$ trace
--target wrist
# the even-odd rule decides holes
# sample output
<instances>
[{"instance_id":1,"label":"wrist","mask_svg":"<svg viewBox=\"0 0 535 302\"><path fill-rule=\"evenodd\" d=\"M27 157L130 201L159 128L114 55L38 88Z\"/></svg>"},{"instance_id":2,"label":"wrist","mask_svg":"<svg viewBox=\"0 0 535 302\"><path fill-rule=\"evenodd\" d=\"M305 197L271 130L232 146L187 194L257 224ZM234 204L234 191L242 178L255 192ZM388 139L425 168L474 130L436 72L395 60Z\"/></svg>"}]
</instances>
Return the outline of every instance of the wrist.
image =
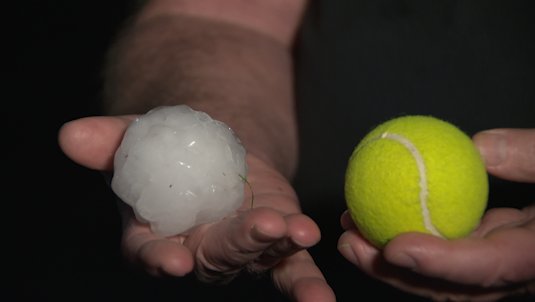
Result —
<instances>
[{"instance_id":1,"label":"wrist","mask_svg":"<svg viewBox=\"0 0 535 302\"><path fill-rule=\"evenodd\" d=\"M177 18L163 17L130 29L109 53L105 76L105 88L106 114L142 114L157 106L185 104L196 110L204 111L213 118L224 122L240 136L248 151L269 162L288 178L292 176L297 158L297 134L293 100L292 62L289 49L272 38L238 26L191 17Z\"/></svg>"}]
</instances>

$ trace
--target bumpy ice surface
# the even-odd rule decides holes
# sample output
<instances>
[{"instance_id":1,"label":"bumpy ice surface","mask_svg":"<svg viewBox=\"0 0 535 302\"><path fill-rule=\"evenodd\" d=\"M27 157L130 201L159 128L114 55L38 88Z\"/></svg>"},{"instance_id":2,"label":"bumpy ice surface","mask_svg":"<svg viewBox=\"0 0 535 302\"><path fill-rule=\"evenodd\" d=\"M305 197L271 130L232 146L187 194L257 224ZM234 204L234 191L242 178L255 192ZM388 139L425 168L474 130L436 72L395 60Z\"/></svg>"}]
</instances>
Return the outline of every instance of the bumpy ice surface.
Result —
<instances>
[{"instance_id":1,"label":"bumpy ice surface","mask_svg":"<svg viewBox=\"0 0 535 302\"><path fill-rule=\"evenodd\" d=\"M184 105L155 108L134 121L127 130L114 158L114 174L111 186L116 195L133 208L137 219L144 223L150 223L152 231L156 234L163 237L186 233L190 230L202 224L214 222L233 214L242 205L244 198L244 182L238 175L246 176L248 169L246 162L246 150L236 134L222 122L211 119L206 113L195 111Z\"/></svg>"}]
</instances>

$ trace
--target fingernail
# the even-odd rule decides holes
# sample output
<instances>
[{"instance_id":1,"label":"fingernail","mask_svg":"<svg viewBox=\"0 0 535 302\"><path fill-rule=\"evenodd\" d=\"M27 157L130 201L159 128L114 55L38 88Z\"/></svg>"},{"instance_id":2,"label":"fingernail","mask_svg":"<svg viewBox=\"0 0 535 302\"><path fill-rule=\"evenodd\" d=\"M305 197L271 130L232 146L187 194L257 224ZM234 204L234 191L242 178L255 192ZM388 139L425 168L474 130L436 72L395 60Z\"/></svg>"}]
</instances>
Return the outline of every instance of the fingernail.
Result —
<instances>
[{"instance_id":1,"label":"fingernail","mask_svg":"<svg viewBox=\"0 0 535 302\"><path fill-rule=\"evenodd\" d=\"M310 248L315 245L317 244L317 242L311 243L313 244L305 244L299 241L292 237L291 240L296 247L298 248L302 248L306 249Z\"/></svg>"},{"instance_id":2,"label":"fingernail","mask_svg":"<svg viewBox=\"0 0 535 302\"><path fill-rule=\"evenodd\" d=\"M485 160L485 164L489 167L493 167L501 165L504 161L507 153L507 142L506 137L502 134L491 132L482 132L478 138L478 148L480 152Z\"/></svg>"},{"instance_id":3,"label":"fingernail","mask_svg":"<svg viewBox=\"0 0 535 302\"><path fill-rule=\"evenodd\" d=\"M252 238L260 242L271 242L280 238L280 236L270 234L260 229L256 226L254 226L251 231L251 234Z\"/></svg>"},{"instance_id":4,"label":"fingernail","mask_svg":"<svg viewBox=\"0 0 535 302\"><path fill-rule=\"evenodd\" d=\"M344 245L339 245L338 248L339 252L348 260L352 263L357 266L359 266L359 262L357 257L353 250L349 244L342 244Z\"/></svg>"},{"instance_id":5,"label":"fingernail","mask_svg":"<svg viewBox=\"0 0 535 302\"><path fill-rule=\"evenodd\" d=\"M417 269L417 265L415 260L411 257L404 253L400 253L394 257L392 263L399 266L407 268L414 270L413 271Z\"/></svg>"}]
</instances>

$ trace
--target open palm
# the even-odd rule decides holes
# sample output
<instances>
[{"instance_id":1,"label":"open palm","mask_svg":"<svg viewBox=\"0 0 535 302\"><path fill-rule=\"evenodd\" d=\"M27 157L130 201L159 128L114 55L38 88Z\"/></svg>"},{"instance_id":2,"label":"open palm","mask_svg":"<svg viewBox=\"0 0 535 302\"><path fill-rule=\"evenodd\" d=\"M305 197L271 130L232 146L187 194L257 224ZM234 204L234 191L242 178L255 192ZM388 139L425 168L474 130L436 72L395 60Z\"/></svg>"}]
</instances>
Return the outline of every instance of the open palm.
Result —
<instances>
[{"instance_id":1,"label":"open palm","mask_svg":"<svg viewBox=\"0 0 535 302\"><path fill-rule=\"evenodd\" d=\"M288 181L275 169L252 154L248 154L247 160L249 167L248 181L254 189L254 208L251 210L251 194L247 194L243 205L233 216L215 223L203 225L188 236L180 235L164 238L159 237L152 233L149 225L140 223L135 219L132 209L121 201L118 202L123 224L122 250L125 257L132 266L155 276L183 276L194 271L200 279L208 282L221 284L229 282L243 269L255 274L272 268L272 279L276 286L284 293L298 301L335 301L334 294L306 249L316 244L320 239L320 232L316 224L308 217L301 213L297 197ZM60 131L58 139L62 149L69 158L87 168L102 171L109 177L113 169L113 156L120 143L126 129L136 115L113 117L93 117L81 119L65 124Z\"/></svg>"}]
</instances>

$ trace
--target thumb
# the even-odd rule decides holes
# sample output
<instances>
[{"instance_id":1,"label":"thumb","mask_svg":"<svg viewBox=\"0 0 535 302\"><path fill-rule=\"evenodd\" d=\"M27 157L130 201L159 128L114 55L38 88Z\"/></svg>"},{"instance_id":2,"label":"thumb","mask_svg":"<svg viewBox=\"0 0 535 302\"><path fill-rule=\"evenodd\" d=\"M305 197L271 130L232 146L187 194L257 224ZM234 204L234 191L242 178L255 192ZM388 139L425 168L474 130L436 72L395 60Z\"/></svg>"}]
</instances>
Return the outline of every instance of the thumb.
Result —
<instances>
[{"instance_id":1,"label":"thumb","mask_svg":"<svg viewBox=\"0 0 535 302\"><path fill-rule=\"evenodd\" d=\"M497 177L511 181L522 182L535 183L535 129L493 129L478 133L472 138L475 144L485 161L487 171Z\"/></svg>"},{"instance_id":2,"label":"thumb","mask_svg":"<svg viewBox=\"0 0 535 302\"><path fill-rule=\"evenodd\" d=\"M138 115L129 115L116 117L104 116L86 117L69 122L63 125L59 131L58 136L58 142L61 149L70 159L77 163L90 169L112 172L113 166L113 157L122 140L123 135L130 124Z\"/></svg>"}]
</instances>

